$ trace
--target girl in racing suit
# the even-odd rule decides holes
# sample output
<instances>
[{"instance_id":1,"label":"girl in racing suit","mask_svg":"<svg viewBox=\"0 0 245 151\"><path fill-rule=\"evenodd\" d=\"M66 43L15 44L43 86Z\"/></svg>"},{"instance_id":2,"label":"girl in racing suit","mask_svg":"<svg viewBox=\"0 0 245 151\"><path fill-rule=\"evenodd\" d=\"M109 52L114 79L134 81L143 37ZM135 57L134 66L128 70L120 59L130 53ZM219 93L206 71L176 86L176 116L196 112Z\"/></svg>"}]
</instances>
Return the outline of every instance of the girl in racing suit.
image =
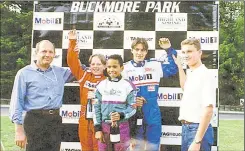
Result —
<instances>
[{"instance_id":1,"label":"girl in racing suit","mask_svg":"<svg viewBox=\"0 0 245 151\"><path fill-rule=\"evenodd\" d=\"M95 134L94 129L92 117L91 119L86 118L87 107L88 101L94 98L94 92L91 91L95 90L95 87L97 83L106 78L103 74L103 70L105 69L106 60L104 56L99 54L92 55L89 60L90 66L90 71L85 69L81 67L81 64L79 58L79 49L77 48L76 41L77 43L76 30L71 30L68 35L69 39L69 46L67 56L67 63L70 68L72 73L78 81L80 86L80 97L81 111L81 115L79 119L79 127L78 132L82 150L87 151L97 151L98 149L98 141L94 138Z\"/></svg>"}]
</instances>

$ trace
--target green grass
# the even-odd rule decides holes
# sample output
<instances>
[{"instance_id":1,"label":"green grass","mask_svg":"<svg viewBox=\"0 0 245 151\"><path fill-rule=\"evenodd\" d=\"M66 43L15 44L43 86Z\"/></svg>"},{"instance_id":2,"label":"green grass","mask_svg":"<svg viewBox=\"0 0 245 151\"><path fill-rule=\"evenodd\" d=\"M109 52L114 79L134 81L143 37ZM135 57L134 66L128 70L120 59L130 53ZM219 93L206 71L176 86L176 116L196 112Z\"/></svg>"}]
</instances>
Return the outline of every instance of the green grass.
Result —
<instances>
[{"instance_id":1,"label":"green grass","mask_svg":"<svg viewBox=\"0 0 245 151\"><path fill-rule=\"evenodd\" d=\"M240 151L244 150L244 120L220 120L219 127L219 140L218 138L219 146L219 151ZM1 116L1 139L4 145L6 151L18 151L21 149L15 145L14 138L14 124L11 123L8 117L4 116Z\"/></svg>"},{"instance_id":2,"label":"green grass","mask_svg":"<svg viewBox=\"0 0 245 151\"><path fill-rule=\"evenodd\" d=\"M218 134L219 138L218 140L219 144L219 150L222 151L243 151L244 149L244 120L220 120L219 123L219 130Z\"/></svg>"},{"instance_id":3,"label":"green grass","mask_svg":"<svg viewBox=\"0 0 245 151\"><path fill-rule=\"evenodd\" d=\"M14 125L7 116L1 116L1 140L3 144L6 151L19 151L21 150L20 147L19 147L15 145L14 136L15 138L14 133Z\"/></svg>"}]
</instances>

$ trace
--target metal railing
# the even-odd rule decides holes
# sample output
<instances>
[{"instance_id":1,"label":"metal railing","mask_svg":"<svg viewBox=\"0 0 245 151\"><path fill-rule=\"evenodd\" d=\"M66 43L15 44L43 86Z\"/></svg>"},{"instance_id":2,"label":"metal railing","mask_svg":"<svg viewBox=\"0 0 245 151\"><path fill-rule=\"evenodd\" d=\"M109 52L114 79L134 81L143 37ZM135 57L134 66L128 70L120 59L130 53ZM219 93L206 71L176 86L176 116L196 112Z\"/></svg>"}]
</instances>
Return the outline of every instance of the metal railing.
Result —
<instances>
[{"instance_id":1,"label":"metal railing","mask_svg":"<svg viewBox=\"0 0 245 151\"><path fill-rule=\"evenodd\" d=\"M9 105L10 101L10 99L0 98L0 104L3 105Z\"/></svg>"},{"instance_id":2,"label":"metal railing","mask_svg":"<svg viewBox=\"0 0 245 151\"><path fill-rule=\"evenodd\" d=\"M219 110L222 111L244 111L244 106L238 105L240 106L223 105L219 105Z\"/></svg>"}]
</instances>

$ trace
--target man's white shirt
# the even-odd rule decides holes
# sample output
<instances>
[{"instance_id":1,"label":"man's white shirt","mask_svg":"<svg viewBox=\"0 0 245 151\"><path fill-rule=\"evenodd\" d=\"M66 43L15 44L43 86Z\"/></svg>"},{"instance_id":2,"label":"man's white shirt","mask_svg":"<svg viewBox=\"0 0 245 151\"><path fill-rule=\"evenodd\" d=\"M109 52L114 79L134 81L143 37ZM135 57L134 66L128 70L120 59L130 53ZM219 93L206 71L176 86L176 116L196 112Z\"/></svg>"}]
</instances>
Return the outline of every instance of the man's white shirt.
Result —
<instances>
[{"instance_id":1,"label":"man's white shirt","mask_svg":"<svg viewBox=\"0 0 245 151\"><path fill-rule=\"evenodd\" d=\"M184 91L183 96L181 102L179 115L179 120L185 120L189 122L198 123L200 123L200 121L203 111L207 106L212 105L215 107L216 101L216 89L214 85L213 83L212 85L212 79L211 75L209 71L203 63L202 65L192 71L188 69L187 76L184 86Z\"/></svg>"}]
</instances>

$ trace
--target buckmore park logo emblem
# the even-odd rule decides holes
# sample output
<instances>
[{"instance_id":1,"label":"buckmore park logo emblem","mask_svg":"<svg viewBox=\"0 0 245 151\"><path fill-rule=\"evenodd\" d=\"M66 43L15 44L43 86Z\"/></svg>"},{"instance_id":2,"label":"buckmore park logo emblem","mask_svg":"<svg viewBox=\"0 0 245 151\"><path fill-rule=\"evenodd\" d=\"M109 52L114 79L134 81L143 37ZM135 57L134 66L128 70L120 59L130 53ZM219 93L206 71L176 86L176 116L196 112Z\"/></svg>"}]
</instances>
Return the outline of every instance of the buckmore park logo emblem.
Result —
<instances>
[{"instance_id":1,"label":"buckmore park logo emblem","mask_svg":"<svg viewBox=\"0 0 245 151\"><path fill-rule=\"evenodd\" d=\"M99 21L97 24L97 28L122 28L122 24L116 16L112 15L108 16L105 16L100 20Z\"/></svg>"}]
</instances>

